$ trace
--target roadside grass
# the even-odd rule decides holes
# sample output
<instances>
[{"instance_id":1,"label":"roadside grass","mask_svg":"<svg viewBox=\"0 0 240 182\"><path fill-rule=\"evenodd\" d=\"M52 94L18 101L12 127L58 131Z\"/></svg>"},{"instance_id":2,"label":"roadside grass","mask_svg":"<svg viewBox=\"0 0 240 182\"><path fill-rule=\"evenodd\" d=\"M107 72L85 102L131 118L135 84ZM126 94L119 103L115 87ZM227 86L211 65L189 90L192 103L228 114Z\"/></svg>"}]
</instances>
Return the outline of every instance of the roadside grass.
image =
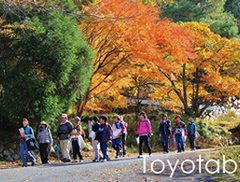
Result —
<instances>
[{"instance_id":1,"label":"roadside grass","mask_svg":"<svg viewBox=\"0 0 240 182\"><path fill-rule=\"evenodd\" d=\"M220 148L214 153L213 153L211 157L216 160L220 159L222 164L223 155L227 156L226 157L226 160L231 159L237 162L238 167L236 172L233 174L223 174L221 170L221 174L213 175L214 179L215 179L219 182L239 181L240 177L240 146L234 146L232 147L224 148ZM230 171L232 171L234 169L234 165L230 163L225 167Z\"/></svg>"},{"instance_id":2,"label":"roadside grass","mask_svg":"<svg viewBox=\"0 0 240 182\"><path fill-rule=\"evenodd\" d=\"M228 113L221 114L214 119L204 119L201 121L209 125L214 126L219 126L225 128L226 130L230 130L236 128L239 124L240 126L240 117L235 113L237 112L231 111L226 112Z\"/></svg>"}]
</instances>

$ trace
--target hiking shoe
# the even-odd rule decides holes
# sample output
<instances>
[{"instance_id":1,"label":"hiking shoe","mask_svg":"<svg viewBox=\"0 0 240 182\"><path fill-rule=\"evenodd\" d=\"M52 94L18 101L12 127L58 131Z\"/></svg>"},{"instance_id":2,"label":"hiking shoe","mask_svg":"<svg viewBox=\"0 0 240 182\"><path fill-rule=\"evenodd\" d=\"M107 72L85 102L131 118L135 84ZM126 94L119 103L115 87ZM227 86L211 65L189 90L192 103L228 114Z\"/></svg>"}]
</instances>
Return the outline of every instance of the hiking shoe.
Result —
<instances>
[{"instance_id":1,"label":"hiking shoe","mask_svg":"<svg viewBox=\"0 0 240 182\"><path fill-rule=\"evenodd\" d=\"M69 159L63 159L63 161L64 163L69 162L71 162L71 160Z\"/></svg>"},{"instance_id":2,"label":"hiking shoe","mask_svg":"<svg viewBox=\"0 0 240 182\"><path fill-rule=\"evenodd\" d=\"M32 162L31 166L35 166L35 161L32 161Z\"/></svg>"},{"instance_id":3,"label":"hiking shoe","mask_svg":"<svg viewBox=\"0 0 240 182\"><path fill-rule=\"evenodd\" d=\"M93 162L98 162L99 161L98 158L96 158L91 161Z\"/></svg>"}]
</instances>

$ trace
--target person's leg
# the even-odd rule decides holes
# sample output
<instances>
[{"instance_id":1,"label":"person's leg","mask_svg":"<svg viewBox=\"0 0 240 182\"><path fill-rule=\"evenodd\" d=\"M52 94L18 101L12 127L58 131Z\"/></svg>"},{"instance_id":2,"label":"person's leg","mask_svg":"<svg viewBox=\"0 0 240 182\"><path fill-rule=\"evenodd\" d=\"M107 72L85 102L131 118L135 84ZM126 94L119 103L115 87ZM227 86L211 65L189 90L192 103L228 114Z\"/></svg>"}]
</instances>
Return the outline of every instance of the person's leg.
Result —
<instances>
[{"instance_id":1,"label":"person's leg","mask_svg":"<svg viewBox=\"0 0 240 182\"><path fill-rule=\"evenodd\" d=\"M39 144L40 149L40 153L42 164L44 164L48 162L48 150L47 152L48 148L48 144L46 143L41 143L43 144Z\"/></svg>"},{"instance_id":2,"label":"person's leg","mask_svg":"<svg viewBox=\"0 0 240 182\"><path fill-rule=\"evenodd\" d=\"M127 136L124 132L122 135L122 144L123 156L127 155L126 154L126 140Z\"/></svg>"},{"instance_id":3,"label":"person's leg","mask_svg":"<svg viewBox=\"0 0 240 182\"><path fill-rule=\"evenodd\" d=\"M182 136L178 135L175 135L176 143L177 147L177 151L180 152L181 152L180 139Z\"/></svg>"},{"instance_id":4,"label":"person's leg","mask_svg":"<svg viewBox=\"0 0 240 182\"><path fill-rule=\"evenodd\" d=\"M119 137L117 140L117 155L120 155L121 153L121 141Z\"/></svg>"},{"instance_id":5,"label":"person's leg","mask_svg":"<svg viewBox=\"0 0 240 182\"><path fill-rule=\"evenodd\" d=\"M169 137L167 135L166 140L166 152L169 153Z\"/></svg>"},{"instance_id":6,"label":"person's leg","mask_svg":"<svg viewBox=\"0 0 240 182\"><path fill-rule=\"evenodd\" d=\"M72 145L73 159L76 160L77 158L77 143L78 145L77 140L72 140Z\"/></svg>"},{"instance_id":7,"label":"person's leg","mask_svg":"<svg viewBox=\"0 0 240 182\"><path fill-rule=\"evenodd\" d=\"M97 156L98 159L102 159L103 157L99 151L100 151L100 142L99 141L95 141L96 144Z\"/></svg>"},{"instance_id":8,"label":"person's leg","mask_svg":"<svg viewBox=\"0 0 240 182\"><path fill-rule=\"evenodd\" d=\"M41 143L40 142L39 147L40 156L42 164L44 164L44 153L43 144Z\"/></svg>"},{"instance_id":9,"label":"person's leg","mask_svg":"<svg viewBox=\"0 0 240 182\"><path fill-rule=\"evenodd\" d=\"M149 141L149 137L148 136L144 136L144 141L146 146L148 150L149 155L153 154L152 153L152 152Z\"/></svg>"},{"instance_id":10,"label":"person's leg","mask_svg":"<svg viewBox=\"0 0 240 182\"><path fill-rule=\"evenodd\" d=\"M181 141L179 141L180 143L180 148L183 153L185 150L184 141L183 137L185 136L181 136L179 140Z\"/></svg>"},{"instance_id":11,"label":"person's leg","mask_svg":"<svg viewBox=\"0 0 240 182\"><path fill-rule=\"evenodd\" d=\"M91 141L92 141L92 145L94 154L94 160L97 160L98 158L98 153L97 142L96 144L97 140L96 142L94 138L92 138Z\"/></svg>"},{"instance_id":12,"label":"person's leg","mask_svg":"<svg viewBox=\"0 0 240 182\"><path fill-rule=\"evenodd\" d=\"M165 145L164 141L160 142L162 143L163 152L165 152Z\"/></svg>"},{"instance_id":13,"label":"person's leg","mask_svg":"<svg viewBox=\"0 0 240 182\"><path fill-rule=\"evenodd\" d=\"M100 149L104 159L104 155L105 151L104 153L104 147L102 142L100 142Z\"/></svg>"},{"instance_id":14,"label":"person's leg","mask_svg":"<svg viewBox=\"0 0 240 182\"><path fill-rule=\"evenodd\" d=\"M193 136L189 136L189 141L191 149L191 150L195 150L195 141Z\"/></svg>"},{"instance_id":15,"label":"person's leg","mask_svg":"<svg viewBox=\"0 0 240 182\"><path fill-rule=\"evenodd\" d=\"M77 154L79 158L79 160L83 160L83 159L82 155L79 141L77 141L77 147L76 145Z\"/></svg>"},{"instance_id":16,"label":"person's leg","mask_svg":"<svg viewBox=\"0 0 240 182\"><path fill-rule=\"evenodd\" d=\"M26 155L25 154L26 150L25 146L26 148L26 142L24 141L20 143L20 150L19 154L20 152L20 157L22 162L22 166L24 167L27 167Z\"/></svg>"},{"instance_id":17,"label":"person's leg","mask_svg":"<svg viewBox=\"0 0 240 182\"><path fill-rule=\"evenodd\" d=\"M65 160L66 158L65 151L64 140L60 140L60 148L62 156L62 160Z\"/></svg>"},{"instance_id":18,"label":"person's leg","mask_svg":"<svg viewBox=\"0 0 240 182\"><path fill-rule=\"evenodd\" d=\"M105 142L101 142L100 145L103 156L103 159L107 159L108 160L109 159L108 154L107 147L107 143Z\"/></svg>"},{"instance_id":19,"label":"person's leg","mask_svg":"<svg viewBox=\"0 0 240 182\"><path fill-rule=\"evenodd\" d=\"M161 139L163 151L165 154L166 150L166 138L163 136L161 136Z\"/></svg>"},{"instance_id":20,"label":"person's leg","mask_svg":"<svg viewBox=\"0 0 240 182\"><path fill-rule=\"evenodd\" d=\"M117 151L116 140L117 139L112 139L112 146L115 151Z\"/></svg>"},{"instance_id":21,"label":"person's leg","mask_svg":"<svg viewBox=\"0 0 240 182\"><path fill-rule=\"evenodd\" d=\"M94 145L93 144L94 148L93 146L94 152L94 160L99 160L101 157L102 159L102 157L99 152L100 146L99 142L96 140L95 139L93 143Z\"/></svg>"},{"instance_id":22,"label":"person's leg","mask_svg":"<svg viewBox=\"0 0 240 182\"><path fill-rule=\"evenodd\" d=\"M139 155L142 155L143 151L143 146L142 146L144 141L143 136L140 136L139 139Z\"/></svg>"},{"instance_id":23,"label":"person's leg","mask_svg":"<svg viewBox=\"0 0 240 182\"><path fill-rule=\"evenodd\" d=\"M49 145L47 142L44 147L45 159L45 163L48 163L49 151Z\"/></svg>"},{"instance_id":24,"label":"person's leg","mask_svg":"<svg viewBox=\"0 0 240 182\"><path fill-rule=\"evenodd\" d=\"M61 140L60 142L62 154L63 155L63 159L67 161L70 161L70 156L69 152L70 148L69 150L70 146L70 141L68 140Z\"/></svg>"},{"instance_id":25,"label":"person's leg","mask_svg":"<svg viewBox=\"0 0 240 182\"><path fill-rule=\"evenodd\" d=\"M70 140L65 140L66 150L66 156L68 160L71 160L70 153L70 142L71 144Z\"/></svg>"}]
</instances>

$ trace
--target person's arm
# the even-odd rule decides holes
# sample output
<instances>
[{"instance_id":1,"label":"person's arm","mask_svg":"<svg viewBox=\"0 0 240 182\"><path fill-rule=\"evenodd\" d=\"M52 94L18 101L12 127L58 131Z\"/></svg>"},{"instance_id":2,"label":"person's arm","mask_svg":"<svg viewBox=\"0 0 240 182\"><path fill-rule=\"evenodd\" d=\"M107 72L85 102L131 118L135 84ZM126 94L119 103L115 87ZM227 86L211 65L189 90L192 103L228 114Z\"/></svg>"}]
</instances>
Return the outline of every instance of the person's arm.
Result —
<instances>
[{"instance_id":1,"label":"person's arm","mask_svg":"<svg viewBox=\"0 0 240 182\"><path fill-rule=\"evenodd\" d=\"M73 130L74 129L72 124L69 122L68 121L68 124L69 136Z\"/></svg>"},{"instance_id":2,"label":"person's arm","mask_svg":"<svg viewBox=\"0 0 240 182\"><path fill-rule=\"evenodd\" d=\"M123 133L125 129L125 126L121 123L120 122L121 129L121 133L120 131L119 135L120 137Z\"/></svg>"},{"instance_id":3,"label":"person's arm","mask_svg":"<svg viewBox=\"0 0 240 182\"><path fill-rule=\"evenodd\" d=\"M152 132L152 126L150 121L148 119L148 122L149 134L153 133Z\"/></svg>"},{"instance_id":4,"label":"person's arm","mask_svg":"<svg viewBox=\"0 0 240 182\"><path fill-rule=\"evenodd\" d=\"M160 137L161 133L161 123L159 125L158 134Z\"/></svg>"},{"instance_id":5,"label":"person's arm","mask_svg":"<svg viewBox=\"0 0 240 182\"><path fill-rule=\"evenodd\" d=\"M72 133L71 131L71 135L81 135L81 127L79 125L77 128L73 128Z\"/></svg>"},{"instance_id":6,"label":"person's arm","mask_svg":"<svg viewBox=\"0 0 240 182\"><path fill-rule=\"evenodd\" d=\"M49 137L50 143L50 147L54 146L53 145L53 139L52 134L50 129L48 127Z\"/></svg>"},{"instance_id":7,"label":"person's arm","mask_svg":"<svg viewBox=\"0 0 240 182\"><path fill-rule=\"evenodd\" d=\"M110 141L112 138L113 132L112 128L110 124L107 125L108 134L109 136L108 135Z\"/></svg>"},{"instance_id":8,"label":"person's arm","mask_svg":"<svg viewBox=\"0 0 240 182\"><path fill-rule=\"evenodd\" d=\"M139 134L139 121L136 129L136 132L135 130L137 137Z\"/></svg>"},{"instance_id":9,"label":"person's arm","mask_svg":"<svg viewBox=\"0 0 240 182\"><path fill-rule=\"evenodd\" d=\"M197 135L196 125L194 123L194 136L196 139Z\"/></svg>"}]
</instances>

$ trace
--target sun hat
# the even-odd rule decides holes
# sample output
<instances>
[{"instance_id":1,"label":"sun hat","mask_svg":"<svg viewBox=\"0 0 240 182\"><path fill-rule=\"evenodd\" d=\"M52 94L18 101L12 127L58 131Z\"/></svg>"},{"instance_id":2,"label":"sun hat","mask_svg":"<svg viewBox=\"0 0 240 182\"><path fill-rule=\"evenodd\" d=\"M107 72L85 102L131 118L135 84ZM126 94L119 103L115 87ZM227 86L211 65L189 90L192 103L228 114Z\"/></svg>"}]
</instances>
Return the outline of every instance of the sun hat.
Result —
<instances>
[{"instance_id":1,"label":"sun hat","mask_svg":"<svg viewBox=\"0 0 240 182\"><path fill-rule=\"evenodd\" d=\"M67 114L63 113L61 116L61 118L67 118L68 117Z\"/></svg>"}]
</instances>

